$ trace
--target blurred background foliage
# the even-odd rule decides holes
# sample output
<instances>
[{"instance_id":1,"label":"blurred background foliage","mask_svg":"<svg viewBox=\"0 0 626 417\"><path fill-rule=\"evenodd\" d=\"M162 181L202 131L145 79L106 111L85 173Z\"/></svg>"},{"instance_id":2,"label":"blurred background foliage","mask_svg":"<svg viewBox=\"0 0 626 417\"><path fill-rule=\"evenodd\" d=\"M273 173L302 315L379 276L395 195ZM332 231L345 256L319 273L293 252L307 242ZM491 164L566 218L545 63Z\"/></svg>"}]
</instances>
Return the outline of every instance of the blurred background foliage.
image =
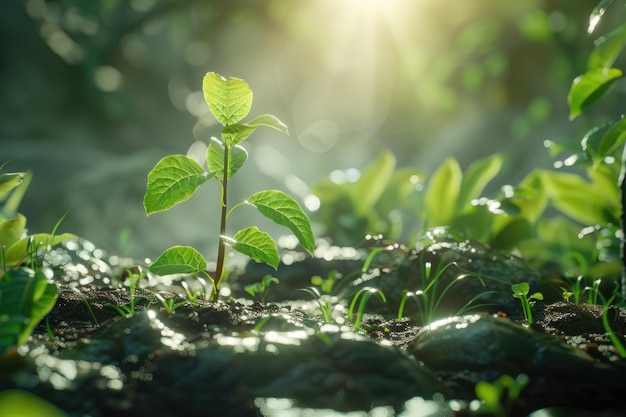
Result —
<instances>
[{"instance_id":1,"label":"blurred background foliage","mask_svg":"<svg viewBox=\"0 0 626 417\"><path fill-rule=\"evenodd\" d=\"M61 229L89 238L107 250L131 250L133 256L153 256L175 242L209 250L212 227L217 227L217 202L209 200L214 190L193 198L192 203L146 220L141 202L149 169L167 153L184 153L194 140L206 140L220 132L202 99L201 79L208 70L245 79L256 94L252 114L273 113L290 126L289 140L267 132L249 142L251 159L232 188L235 200L265 188L286 189L313 211L320 202L311 196L310 185L330 177L336 183L356 181L362 169L387 149L395 156L395 168L409 180L414 173L432 174L450 156L464 168L496 151L502 154L502 174L486 188L519 183L533 168L551 168L554 161L543 145L546 140L577 144L588 129L599 122L620 118L626 91L622 82L614 84L615 93L573 123L568 122L567 93L573 79L583 72L594 38L587 34L588 17L597 0L539 0L511 1L468 0L453 3L436 0L99 0L5 0L0 3L0 163L10 159L9 171L33 170L34 178L22 207L32 229L46 232L69 207L73 208ZM622 5L600 23L609 28L625 19ZM623 58L614 66L625 68Z\"/></svg>"}]
</instances>

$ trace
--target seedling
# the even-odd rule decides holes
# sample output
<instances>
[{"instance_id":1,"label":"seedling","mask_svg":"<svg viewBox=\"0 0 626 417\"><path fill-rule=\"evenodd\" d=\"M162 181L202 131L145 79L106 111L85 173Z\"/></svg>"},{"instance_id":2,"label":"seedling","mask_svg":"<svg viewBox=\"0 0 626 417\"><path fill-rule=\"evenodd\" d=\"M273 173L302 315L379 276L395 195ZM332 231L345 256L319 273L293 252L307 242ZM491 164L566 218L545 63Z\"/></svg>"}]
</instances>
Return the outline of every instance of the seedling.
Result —
<instances>
[{"instance_id":1,"label":"seedling","mask_svg":"<svg viewBox=\"0 0 626 417\"><path fill-rule=\"evenodd\" d=\"M166 298L159 292L155 292L154 295L161 304L168 314L172 314L179 308L185 305L188 301L184 299L177 301L176 297L172 297Z\"/></svg>"},{"instance_id":2,"label":"seedling","mask_svg":"<svg viewBox=\"0 0 626 417\"><path fill-rule=\"evenodd\" d=\"M318 305L322 314L325 323L329 324L333 322L331 296L329 295L322 295L318 289L314 287L299 289L306 292L312 296Z\"/></svg>"},{"instance_id":3,"label":"seedling","mask_svg":"<svg viewBox=\"0 0 626 417\"><path fill-rule=\"evenodd\" d=\"M504 374L493 382L483 381L478 382L475 387L475 393L480 402L478 409L478 413L482 415L488 415L496 417L506 417L518 398L521 392L529 384L529 378L526 374L521 374L514 378L512 376Z\"/></svg>"},{"instance_id":4,"label":"seedling","mask_svg":"<svg viewBox=\"0 0 626 417\"><path fill-rule=\"evenodd\" d=\"M260 282L256 282L256 283L245 286L244 290L254 298L257 294L260 296L260 302L264 304L267 294L267 289L273 284L277 284L280 282L278 278L272 276L272 275L267 274L263 276Z\"/></svg>"},{"instance_id":5,"label":"seedling","mask_svg":"<svg viewBox=\"0 0 626 417\"><path fill-rule=\"evenodd\" d=\"M626 358L626 348L622 339L616 334L612 328L609 323L608 316L608 310L614 300L616 296L616 292L604 303L604 307L602 315L602 320L604 328L608 335L613 345L621 358Z\"/></svg>"},{"instance_id":6,"label":"seedling","mask_svg":"<svg viewBox=\"0 0 626 417\"><path fill-rule=\"evenodd\" d=\"M348 313L349 318L353 321L353 326L356 331L361 329L360 323L361 323L364 312L365 307L370 297L376 292L385 303L387 301L385 295L381 290L374 288L369 287L365 287L358 291L353 297L351 302L349 306ZM355 316L354 309L359 299L358 308Z\"/></svg>"},{"instance_id":7,"label":"seedling","mask_svg":"<svg viewBox=\"0 0 626 417\"><path fill-rule=\"evenodd\" d=\"M533 322L533 318L531 308L535 301L536 300L543 300L543 294L539 292L535 292L529 296L530 286L526 281L521 283L512 285L511 288L513 292L513 297L520 299L522 306L524 316L527 323L530 326Z\"/></svg>"},{"instance_id":8,"label":"seedling","mask_svg":"<svg viewBox=\"0 0 626 417\"><path fill-rule=\"evenodd\" d=\"M157 275L178 274L205 274L212 284L211 301L217 301L224 276L224 263L229 251L233 249L253 259L278 268L279 258L276 243L270 235L253 226L240 230L231 236L227 235L227 220L234 209L245 204L253 206L264 216L278 224L289 228L306 251L312 253L315 243L309 219L295 200L281 191L268 190L255 193L246 200L237 204L229 210L227 194L229 181L247 160L248 153L240 144L245 140L260 126L269 127L288 134L288 128L275 117L267 114L256 117L246 123L239 123L250 111L253 95L246 81L236 78L226 78L209 71L203 81L204 98L212 114L222 126L221 139L212 138L206 153L206 164L208 171L194 159L183 155L170 155L160 160L148 175L147 188L144 198L144 206L147 215L166 210L190 198L199 186L211 179L215 179L219 183L221 191L221 215L218 239L218 250L214 275L209 274L205 258L196 249L186 246L175 246L168 249L154 261L149 270Z\"/></svg>"},{"instance_id":9,"label":"seedling","mask_svg":"<svg viewBox=\"0 0 626 417\"><path fill-rule=\"evenodd\" d=\"M399 305L397 317L399 319L403 317L407 300L411 298L415 301L419 316L422 323L428 324L434 321L441 304L452 287L463 279L476 278L484 288L486 286L483 278L475 273L462 269L456 262L440 263L433 269L432 263L427 261L422 263L422 275L424 288L413 292L405 290ZM474 304L481 298L488 294L497 293L493 290L487 290L474 296L460 308L455 315L461 315L473 308L483 307L485 304ZM442 278L447 270L452 267L459 269L462 273L452 280L442 289L438 288L442 285Z\"/></svg>"}]
</instances>

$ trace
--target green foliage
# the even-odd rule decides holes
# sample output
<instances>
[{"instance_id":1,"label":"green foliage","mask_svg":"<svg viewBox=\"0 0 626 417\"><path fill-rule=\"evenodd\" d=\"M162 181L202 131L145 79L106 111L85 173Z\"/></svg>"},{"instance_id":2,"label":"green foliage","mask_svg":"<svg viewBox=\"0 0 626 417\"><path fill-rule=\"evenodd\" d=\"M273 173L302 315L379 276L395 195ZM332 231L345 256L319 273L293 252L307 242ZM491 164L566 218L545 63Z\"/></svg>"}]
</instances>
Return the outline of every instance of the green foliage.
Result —
<instances>
[{"instance_id":1,"label":"green foliage","mask_svg":"<svg viewBox=\"0 0 626 417\"><path fill-rule=\"evenodd\" d=\"M260 295L262 304L263 302L264 304L267 293L268 288L273 284L279 284L279 279L268 274L267 274L262 277L261 281L256 283L245 286L244 290L253 297Z\"/></svg>"},{"instance_id":2,"label":"green foliage","mask_svg":"<svg viewBox=\"0 0 626 417\"><path fill-rule=\"evenodd\" d=\"M314 248L314 238L308 217L295 200L281 191L269 190L256 193L243 202L228 210L227 198L228 182L247 160L247 152L240 145L260 126L266 126L287 134L287 127L272 115L261 115L241 124L242 119L247 116L251 108L253 95L247 83L243 80L235 78L226 79L217 74L209 72L203 79L204 98L212 114L223 127L221 139L213 138L207 148L206 161L208 172L195 160L183 155L168 156L159 161L149 174L144 204L147 215L168 209L190 198L200 185L213 178L217 180L221 188L221 218L216 271L213 277L206 271L207 263L203 256L194 248L183 246L175 246L168 249L150 266L150 271L160 275L205 273L213 285L211 300L217 301L221 283L224 277L224 262L227 255L227 247L262 262L277 268L279 260L276 244L270 235L253 226L238 231L232 236L227 236L226 224L228 216L236 208L244 204L252 205L265 217L280 225L287 227L298 239L303 248L311 254Z\"/></svg>"},{"instance_id":3,"label":"green foliage","mask_svg":"<svg viewBox=\"0 0 626 417\"><path fill-rule=\"evenodd\" d=\"M0 409L5 417L30 417L35 416L58 417L67 417L69 415L54 405L38 396L24 390L10 389L0 392Z\"/></svg>"},{"instance_id":4,"label":"green foliage","mask_svg":"<svg viewBox=\"0 0 626 417\"><path fill-rule=\"evenodd\" d=\"M21 345L25 342L41 319L51 310L55 303L58 295L58 290L55 284L50 282L45 270L40 268L34 270L26 267L7 270L0 279L0 358L11 348Z\"/></svg>"},{"instance_id":5,"label":"green foliage","mask_svg":"<svg viewBox=\"0 0 626 417\"><path fill-rule=\"evenodd\" d=\"M602 318L603 326L609 337L613 345L621 358L626 358L626 348L624 345L623 338L618 337L615 333L610 325L608 318L608 310L615 298L616 294L613 294L604 304L604 310L603 308Z\"/></svg>"},{"instance_id":6,"label":"green foliage","mask_svg":"<svg viewBox=\"0 0 626 417\"><path fill-rule=\"evenodd\" d=\"M540 292L536 292L528 296L530 290L530 286L526 281L521 283L510 285L513 293L513 297L519 299L522 305L523 313L526 321L529 326L534 322L532 313L531 308L535 301L536 300L543 300L543 296Z\"/></svg>"},{"instance_id":7,"label":"green foliage","mask_svg":"<svg viewBox=\"0 0 626 417\"><path fill-rule=\"evenodd\" d=\"M418 310L418 320L425 325L432 323L435 319L440 306L446 295L454 285L458 283L460 280L473 278L478 279L482 286L485 287L485 283L482 277L470 271L465 271L455 262L444 264L440 264L433 270L431 262L421 262L421 266L422 270L420 275L423 280L424 288L414 292L404 291L399 305L397 317L399 319L403 317L407 300L412 298L415 302ZM477 300L489 294L496 293L492 290L487 290L477 294L458 310L454 315L461 315L474 308L480 307L485 305L475 304ZM464 272L446 285L442 287L441 279L448 268L454 267Z\"/></svg>"},{"instance_id":8,"label":"green foliage","mask_svg":"<svg viewBox=\"0 0 626 417\"><path fill-rule=\"evenodd\" d=\"M32 235L26 235L26 218L17 211L20 203L33 175L29 172L24 173L8 173L0 174L0 202L5 202L0 209L0 270L17 266L29 260L33 260L38 251L60 243L65 240L76 237L68 233L59 235L40 233Z\"/></svg>"},{"instance_id":9,"label":"green foliage","mask_svg":"<svg viewBox=\"0 0 626 417\"><path fill-rule=\"evenodd\" d=\"M501 376L493 382L484 381L480 381L476 384L475 389L476 396L480 401L480 406L477 413L497 417L506 417L509 413L510 409L515 403L521 392L530 381L527 375L521 374L514 378L506 374Z\"/></svg>"}]
</instances>

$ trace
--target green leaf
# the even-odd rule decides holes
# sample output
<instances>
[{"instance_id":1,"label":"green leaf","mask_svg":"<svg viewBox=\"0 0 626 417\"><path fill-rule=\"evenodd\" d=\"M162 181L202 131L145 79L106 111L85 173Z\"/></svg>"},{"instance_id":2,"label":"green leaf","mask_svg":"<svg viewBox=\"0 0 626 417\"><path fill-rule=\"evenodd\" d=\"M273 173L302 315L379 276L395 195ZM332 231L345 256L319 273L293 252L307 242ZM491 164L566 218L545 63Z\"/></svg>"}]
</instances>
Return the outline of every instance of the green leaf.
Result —
<instances>
[{"instance_id":1,"label":"green leaf","mask_svg":"<svg viewBox=\"0 0 626 417\"><path fill-rule=\"evenodd\" d=\"M458 198L462 181L462 172L457 160L448 157L430 178L425 195L426 218L429 227L434 227L449 224L455 214L456 203Z\"/></svg>"},{"instance_id":2,"label":"green leaf","mask_svg":"<svg viewBox=\"0 0 626 417\"><path fill-rule=\"evenodd\" d=\"M588 69L603 68L610 68L622 51L626 42L626 22L608 34L597 39L595 43L595 46L589 58L587 66Z\"/></svg>"},{"instance_id":3,"label":"green leaf","mask_svg":"<svg viewBox=\"0 0 626 417\"><path fill-rule=\"evenodd\" d=\"M573 120L584 110L600 99L613 82L614 82L622 76L622 71L616 68L597 68L588 71L574 80L570 89L568 96L568 102L570 110L569 120Z\"/></svg>"},{"instance_id":4,"label":"green leaf","mask_svg":"<svg viewBox=\"0 0 626 417\"><path fill-rule=\"evenodd\" d=\"M469 166L462 181L458 198L456 202L456 206L457 210L462 211L470 204L472 200L479 197L488 183L499 173L502 166L502 158L498 153L477 161Z\"/></svg>"},{"instance_id":5,"label":"green leaf","mask_svg":"<svg viewBox=\"0 0 626 417\"><path fill-rule=\"evenodd\" d=\"M34 271L26 267L7 271L0 281L0 295L1 299L0 308L0 357L11 347L23 344L44 315L48 313L55 304L58 293L56 285L48 282L47 278L41 269Z\"/></svg>"},{"instance_id":6,"label":"green leaf","mask_svg":"<svg viewBox=\"0 0 626 417\"><path fill-rule=\"evenodd\" d=\"M266 190L254 194L246 201L256 207L259 212L276 223L285 226L290 229L298 239L303 248L312 254L314 249L315 241L309 219L300 206L295 200L281 191L273 190Z\"/></svg>"},{"instance_id":7,"label":"green leaf","mask_svg":"<svg viewBox=\"0 0 626 417\"><path fill-rule=\"evenodd\" d=\"M49 417L68 417L68 415L51 403L36 395L23 390L13 389L8 389L0 392L0 410L2 410L4 416L12 417L44 416Z\"/></svg>"},{"instance_id":8,"label":"green leaf","mask_svg":"<svg viewBox=\"0 0 626 417\"><path fill-rule=\"evenodd\" d=\"M614 1L612 0L601 0L594 8L591 13L589 19L588 33L592 33L599 22L601 18L605 12L607 7Z\"/></svg>"},{"instance_id":9,"label":"green leaf","mask_svg":"<svg viewBox=\"0 0 626 417\"><path fill-rule=\"evenodd\" d=\"M512 288L513 293L520 295L527 295L529 292L530 288L528 283L526 282L521 282L523 283L515 284L511 285L511 290Z\"/></svg>"},{"instance_id":10,"label":"green leaf","mask_svg":"<svg viewBox=\"0 0 626 417\"><path fill-rule=\"evenodd\" d=\"M275 241L267 233L260 231L257 227L253 226L239 231L233 236L234 243L232 245L233 249L257 261L265 263L277 269L279 261L279 257Z\"/></svg>"},{"instance_id":11,"label":"green leaf","mask_svg":"<svg viewBox=\"0 0 626 417\"><path fill-rule=\"evenodd\" d=\"M272 128L286 134L289 134L287 126L281 121L273 115L266 114L255 117L245 124L256 127L259 126L264 126Z\"/></svg>"},{"instance_id":12,"label":"green leaf","mask_svg":"<svg viewBox=\"0 0 626 417\"><path fill-rule=\"evenodd\" d=\"M17 215L19 206L26 191L31 181L32 177L32 173L29 171L24 173L19 183L9 192L8 197L4 205L1 210L0 215L0 219L5 218L12 218ZM16 175L22 175L21 173ZM0 201L2 198L0 195Z\"/></svg>"},{"instance_id":13,"label":"green leaf","mask_svg":"<svg viewBox=\"0 0 626 417\"><path fill-rule=\"evenodd\" d=\"M6 250L5 256L6 266L14 266L19 264L28 258L28 256L35 253L40 250L45 249L49 246L54 246L66 240L76 238L75 235L68 233L53 236L49 234L41 233L28 236L14 243Z\"/></svg>"},{"instance_id":14,"label":"green leaf","mask_svg":"<svg viewBox=\"0 0 626 417\"><path fill-rule=\"evenodd\" d=\"M188 157L181 155L171 155L160 160L148 175L148 179L146 192L144 196L144 207L147 215L157 212L167 210L177 204L190 198L199 186L208 180L213 175L208 175L200 165L194 160Z\"/></svg>"},{"instance_id":15,"label":"green leaf","mask_svg":"<svg viewBox=\"0 0 626 417\"><path fill-rule=\"evenodd\" d=\"M149 267L149 271L157 275L184 274L191 274L206 270L207 266L206 262L202 255L194 248L187 246L173 246L162 253Z\"/></svg>"},{"instance_id":16,"label":"green leaf","mask_svg":"<svg viewBox=\"0 0 626 417\"><path fill-rule=\"evenodd\" d=\"M357 214L364 215L370 213L373 207L377 202L387 187L393 175L396 162L394 155L391 152L384 150L379 157L367 166L362 172L359 178L349 190L354 207Z\"/></svg>"},{"instance_id":17,"label":"green leaf","mask_svg":"<svg viewBox=\"0 0 626 417\"><path fill-rule=\"evenodd\" d=\"M221 180L223 176L224 158L224 154L225 150L223 145L219 140L212 138L207 151L207 164L212 174ZM248 155L246 150L243 147L236 145L229 149L229 161L228 180L243 166L247 159Z\"/></svg>"},{"instance_id":18,"label":"green leaf","mask_svg":"<svg viewBox=\"0 0 626 417\"><path fill-rule=\"evenodd\" d=\"M205 99L213 116L224 126L230 125L238 122L244 118L249 112L252 104L253 94L247 83L244 80L236 78L225 78L213 72L208 72L203 79L203 91Z\"/></svg>"},{"instance_id":19,"label":"green leaf","mask_svg":"<svg viewBox=\"0 0 626 417\"><path fill-rule=\"evenodd\" d=\"M5 173L0 175L0 201L2 201L10 191L19 186L25 177L26 173Z\"/></svg>"},{"instance_id":20,"label":"green leaf","mask_svg":"<svg viewBox=\"0 0 626 417\"><path fill-rule=\"evenodd\" d=\"M10 246L21 239L22 236L25 232L26 222L26 218L22 214L18 214L12 219L0 220L0 247L4 246L8 248Z\"/></svg>"},{"instance_id":21,"label":"green leaf","mask_svg":"<svg viewBox=\"0 0 626 417\"><path fill-rule=\"evenodd\" d=\"M226 126L222 131L222 140L229 148L242 142L248 138L256 129L256 126L252 126L245 124L240 124L236 123L231 125Z\"/></svg>"},{"instance_id":22,"label":"green leaf","mask_svg":"<svg viewBox=\"0 0 626 417\"><path fill-rule=\"evenodd\" d=\"M599 142L596 149L593 149L593 156L600 159L612 154L616 150L622 146L626 141L626 119L622 119L614 123L609 124L607 129L599 131L601 133ZM586 145L589 145L589 141L587 141ZM588 137L586 135L583 140Z\"/></svg>"},{"instance_id":23,"label":"green leaf","mask_svg":"<svg viewBox=\"0 0 626 417\"><path fill-rule=\"evenodd\" d=\"M589 225L604 224L611 221L616 217L614 212L618 207L607 207L606 200L600 191L593 184L586 181L579 175L570 173L562 173L550 171L542 171L541 176L541 180L550 199L553 206L569 217L585 225Z\"/></svg>"}]
</instances>

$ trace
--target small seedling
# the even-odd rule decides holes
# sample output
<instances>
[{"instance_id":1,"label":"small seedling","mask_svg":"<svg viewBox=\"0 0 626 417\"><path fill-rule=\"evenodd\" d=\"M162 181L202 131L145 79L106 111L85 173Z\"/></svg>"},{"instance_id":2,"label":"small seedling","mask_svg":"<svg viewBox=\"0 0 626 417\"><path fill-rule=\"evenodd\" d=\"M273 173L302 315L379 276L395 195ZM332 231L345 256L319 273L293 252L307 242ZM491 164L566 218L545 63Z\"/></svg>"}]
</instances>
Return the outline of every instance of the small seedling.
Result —
<instances>
[{"instance_id":1,"label":"small seedling","mask_svg":"<svg viewBox=\"0 0 626 417\"><path fill-rule=\"evenodd\" d=\"M602 320L604 328L608 335L613 345L621 358L626 358L626 348L624 345L623 339L620 339L609 324L608 315L608 310L617 295L617 290L604 304L602 316Z\"/></svg>"},{"instance_id":2,"label":"small seedling","mask_svg":"<svg viewBox=\"0 0 626 417\"><path fill-rule=\"evenodd\" d=\"M141 279L143 279L146 275L145 271L140 268L134 269L127 269L126 271L127 277L125 283L127 287L129 295L129 304L120 306L112 303L107 303L106 306L110 307L118 311L122 316L127 317L131 317L135 314L136 310L136 306L138 299L135 294L137 288Z\"/></svg>"},{"instance_id":3,"label":"small seedling","mask_svg":"<svg viewBox=\"0 0 626 417\"><path fill-rule=\"evenodd\" d=\"M369 287L365 287L358 291L353 297L348 310L348 315L351 320L353 320L353 326L356 331L360 330L362 326L360 326L364 312L365 307L368 301L372 294L377 293L383 301L383 302L387 302L385 295L381 290L374 288ZM357 312L354 315L354 309L359 299L360 299Z\"/></svg>"},{"instance_id":4,"label":"small seedling","mask_svg":"<svg viewBox=\"0 0 626 417\"><path fill-rule=\"evenodd\" d=\"M475 387L475 393L480 402L478 410L479 414L484 415L485 414L496 417L506 417L509 413L510 409L518 398L521 392L529 384L529 378L526 374L521 374L514 378L512 376L504 374L493 382L483 381L478 382Z\"/></svg>"},{"instance_id":5,"label":"small seedling","mask_svg":"<svg viewBox=\"0 0 626 417\"><path fill-rule=\"evenodd\" d=\"M444 263L440 261L435 269L431 263L426 261L421 264L423 282L424 288L413 292L407 290L403 291L403 296L399 305L397 317L400 320L403 316L407 300L410 298L415 301L420 321L424 324L429 324L435 320L440 307L446 295L452 288L456 284L465 279L474 278L478 280L483 287L486 287L484 279L476 273L462 268L455 262ZM474 296L457 311L454 315L461 315L468 311L468 310L485 306L485 304L474 304L479 300L485 296L497 292L493 290L486 290ZM462 273L452 280L443 288L442 280L446 271L452 267L459 270Z\"/></svg>"},{"instance_id":6,"label":"small seedling","mask_svg":"<svg viewBox=\"0 0 626 417\"><path fill-rule=\"evenodd\" d=\"M521 283L512 285L511 288L513 292L513 297L520 299L522 306L524 316L527 323L530 326L533 322L533 318L531 308L535 301L536 300L543 300L543 294L539 292L535 292L529 296L530 286L526 281Z\"/></svg>"},{"instance_id":7,"label":"small seedling","mask_svg":"<svg viewBox=\"0 0 626 417\"><path fill-rule=\"evenodd\" d=\"M267 291L271 284L277 284L280 282L278 278L272 276L272 275L267 274L263 276L260 282L248 285L244 287L244 290L254 298L257 294L260 296L260 302L264 303L267 295Z\"/></svg>"},{"instance_id":8,"label":"small seedling","mask_svg":"<svg viewBox=\"0 0 626 417\"><path fill-rule=\"evenodd\" d=\"M172 297L166 298L160 293L155 291L154 295L161 304L168 314L172 314L179 308L183 306L189 302L185 299L177 301L177 297Z\"/></svg>"},{"instance_id":9,"label":"small seedling","mask_svg":"<svg viewBox=\"0 0 626 417\"><path fill-rule=\"evenodd\" d=\"M327 295L322 295L318 289L314 287L299 289L306 292L312 296L318 305L323 316L324 321L327 325L333 322L331 296Z\"/></svg>"},{"instance_id":10,"label":"small seedling","mask_svg":"<svg viewBox=\"0 0 626 417\"><path fill-rule=\"evenodd\" d=\"M248 153L240 144L245 140L260 126L269 127L288 134L288 128L273 115L260 115L245 123L239 123L249 113L252 103L252 91L244 80L236 78L225 78L209 71L203 79L203 94L210 111L222 126L221 139L212 138L206 153L207 172L204 165L189 157L182 155L170 155L160 160L148 175L147 189L144 198L144 206L147 215L166 210L190 198L199 186L211 179L215 179L221 187L221 215L218 239L218 251L214 276L208 273L206 260L196 249L186 246L175 246L167 249L148 269L158 275L204 273L212 283L211 301L217 301L224 276L224 264L229 250L233 249L253 259L277 268L279 260L276 244L270 235L253 226L240 230L231 236L227 235L227 220L234 209L246 204L254 207L264 216L278 224L289 228L306 251L312 253L315 243L309 219L295 200L281 191L269 190L258 192L228 210L228 182L247 160Z\"/></svg>"}]
</instances>

